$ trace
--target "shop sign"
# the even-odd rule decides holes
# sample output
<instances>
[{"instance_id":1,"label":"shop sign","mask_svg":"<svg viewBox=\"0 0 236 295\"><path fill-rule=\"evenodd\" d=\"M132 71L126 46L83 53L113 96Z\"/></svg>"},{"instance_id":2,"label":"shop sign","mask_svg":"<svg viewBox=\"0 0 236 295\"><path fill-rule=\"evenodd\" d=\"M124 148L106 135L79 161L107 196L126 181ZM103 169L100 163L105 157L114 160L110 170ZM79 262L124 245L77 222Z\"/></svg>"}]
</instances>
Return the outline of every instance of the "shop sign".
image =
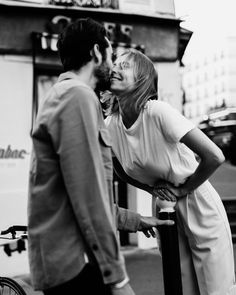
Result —
<instances>
[{"instance_id":1,"label":"shop sign","mask_svg":"<svg viewBox=\"0 0 236 295\"><path fill-rule=\"evenodd\" d=\"M25 159L25 157L28 153L29 154L25 149L16 149L12 148L10 144L5 148L2 148L0 145L0 160L3 159Z\"/></svg>"}]
</instances>

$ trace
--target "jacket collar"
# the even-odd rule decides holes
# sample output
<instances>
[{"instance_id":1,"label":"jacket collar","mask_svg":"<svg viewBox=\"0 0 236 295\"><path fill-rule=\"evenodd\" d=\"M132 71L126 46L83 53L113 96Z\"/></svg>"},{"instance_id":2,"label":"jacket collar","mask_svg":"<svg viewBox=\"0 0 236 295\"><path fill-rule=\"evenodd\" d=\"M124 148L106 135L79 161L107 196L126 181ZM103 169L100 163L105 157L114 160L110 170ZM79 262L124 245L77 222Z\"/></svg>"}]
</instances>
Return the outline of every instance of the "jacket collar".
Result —
<instances>
[{"instance_id":1,"label":"jacket collar","mask_svg":"<svg viewBox=\"0 0 236 295\"><path fill-rule=\"evenodd\" d=\"M74 73L70 71L67 71L67 72L60 74L59 79L58 77L58 82L60 82L66 80L72 79L76 80L78 84L87 88L92 89L92 88L85 83L83 81L79 80L78 76Z\"/></svg>"}]
</instances>

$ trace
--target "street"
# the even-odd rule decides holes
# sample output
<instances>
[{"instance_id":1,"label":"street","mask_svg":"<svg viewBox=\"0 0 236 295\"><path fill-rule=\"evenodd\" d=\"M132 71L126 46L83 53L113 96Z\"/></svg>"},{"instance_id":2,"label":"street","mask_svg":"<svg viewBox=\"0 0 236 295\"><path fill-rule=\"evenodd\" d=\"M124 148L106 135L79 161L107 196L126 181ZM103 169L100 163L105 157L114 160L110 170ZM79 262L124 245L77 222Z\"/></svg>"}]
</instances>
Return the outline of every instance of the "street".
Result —
<instances>
[{"instance_id":1,"label":"street","mask_svg":"<svg viewBox=\"0 0 236 295\"><path fill-rule=\"evenodd\" d=\"M236 166L234 166L227 162L226 162L221 166L219 167L210 179L210 181L215 188L218 192L222 199L225 198L232 197L236 197Z\"/></svg>"},{"instance_id":2,"label":"street","mask_svg":"<svg viewBox=\"0 0 236 295\"><path fill-rule=\"evenodd\" d=\"M162 263L160 255L157 249L147 249L149 250L140 249L136 247L129 246L122 249L125 259L127 267L128 274L130 278L130 282L136 294L137 295L164 295L164 289L162 273ZM219 192L222 198L229 197L234 197L236 190L236 168L228 163L224 163L216 172L211 178L211 182ZM26 291L28 295L39 295L43 293L39 292L35 292L30 285L29 276L24 274L15 276L19 283L23 286ZM236 244L234 244L235 252L236 253L236 248ZM13 253L16 255L22 255L24 254ZM236 255L234 253L235 261L236 263ZM6 259L12 259L7 257Z\"/></svg>"},{"instance_id":3,"label":"street","mask_svg":"<svg viewBox=\"0 0 236 295\"><path fill-rule=\"evenodd\" d=\"M138 249L135 251L126 251L126 260L128 272L131 280L131 284L133 287L137 295L164 295L164 289L162 273L162 261L157 249L143 250ZM230 163L225 162L214 174L209 180L216 189L222 198L232 197L236 197L236 166L232 166ZM236 244L234 244L234 260L236 264Z\"/></svg>"}]
</instances>

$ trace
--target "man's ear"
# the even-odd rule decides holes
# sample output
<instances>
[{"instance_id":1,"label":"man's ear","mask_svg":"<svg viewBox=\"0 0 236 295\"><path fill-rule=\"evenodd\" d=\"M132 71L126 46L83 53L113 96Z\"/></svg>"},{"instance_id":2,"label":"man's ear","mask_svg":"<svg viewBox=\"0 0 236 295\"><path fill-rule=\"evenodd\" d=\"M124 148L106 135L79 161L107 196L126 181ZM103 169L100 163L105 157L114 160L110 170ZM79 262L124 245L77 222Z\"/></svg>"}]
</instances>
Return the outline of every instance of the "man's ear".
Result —
<instances>
[{"instance_id":1,"label":"man's ear","mask_svg":"<svg viewBox=\"0 0 236 295\"><path fill-rule=\"evenodd\" d=\"M91 56L94 57L95 62L99 65L102 63L102 55L99 49L99 45L97 44L95 44L90 52Z\"/></svg>"}]
</instances>

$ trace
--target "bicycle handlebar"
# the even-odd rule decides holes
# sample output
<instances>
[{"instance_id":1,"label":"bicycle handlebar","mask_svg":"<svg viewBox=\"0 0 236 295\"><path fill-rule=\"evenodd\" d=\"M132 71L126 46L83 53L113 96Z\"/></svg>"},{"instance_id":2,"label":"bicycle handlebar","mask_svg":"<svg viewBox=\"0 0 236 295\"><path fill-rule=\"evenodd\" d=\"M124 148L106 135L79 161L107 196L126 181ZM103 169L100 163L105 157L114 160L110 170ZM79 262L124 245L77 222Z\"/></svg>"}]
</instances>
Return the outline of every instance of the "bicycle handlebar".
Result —
<instances>
[{"instance_id":1,"label":"bicycle handlebar","mask_svg":"<svg viewBox=\"0 0 236 295\"><path fill-rule=\"evenodd\" d=\"M4 252L9 256L11 256L11 253L15 251L17 251L20 253L26 249L24 240L27 239L28 235L27 234L27 226L21 225L12 225L14 226L10 226L8 229L1 231L0 232L0 239L9 240L11 240L11 242L5 243L0 245L4 247ZM9 247L13 240L14 240L16 247ZM23 232L23 234L21 233L17 236L16 234L17 232ZM12 237L7 236L3 236L8 234L12 235L10 236ZM1 294L1 290L0 292Z\"/></svg>"},{"instance_id":2,"label":"bicycle handlebar","mask_svg":"<svg viewBox=\"0 0 236 295\"><path fill-rule=\"evenodd\" d=\"M26 232L27 230L27 226L19 225L14 225L12 226L7 229L0 232L0 235L5 235L9 233L11 233L13 238L16 236L16 232L19 231L21 231Z\"/></svg>"}]
</instances>

